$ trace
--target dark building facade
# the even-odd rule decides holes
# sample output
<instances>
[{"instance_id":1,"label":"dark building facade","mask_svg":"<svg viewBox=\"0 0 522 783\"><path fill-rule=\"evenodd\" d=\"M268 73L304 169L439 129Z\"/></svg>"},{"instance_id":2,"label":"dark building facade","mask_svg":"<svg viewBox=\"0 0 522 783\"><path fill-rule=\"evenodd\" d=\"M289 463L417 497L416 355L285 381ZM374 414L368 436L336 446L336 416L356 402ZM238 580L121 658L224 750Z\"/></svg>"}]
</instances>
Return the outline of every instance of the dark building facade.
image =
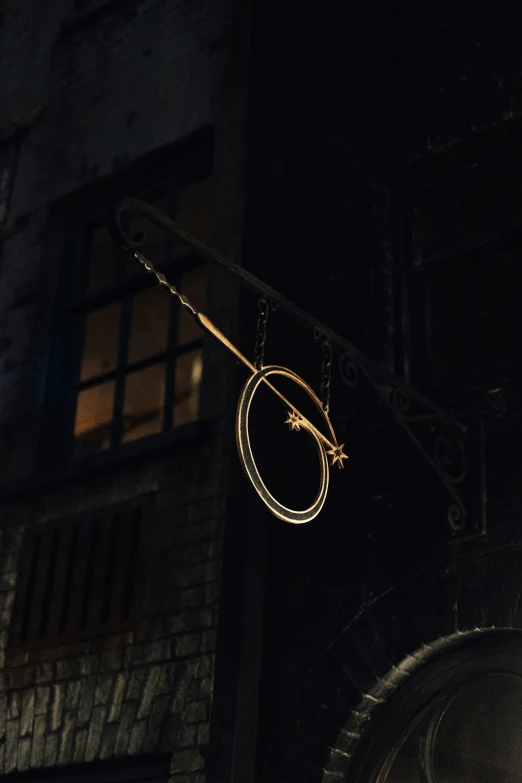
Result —
<instances>
[{"instance_id":1,"label":"dark building facade","mask_svg":"<svg viewBox=\"0 0 522 783\"><path fill-rule=\"evenodd\" d=\"M13 780L169 780L173 783L213 783L522 781L521 725L520 494L521 172L520 94L522 14L511 5L386 3L326 8L283 3L64 0L48 8L5 4L0 21L1 94L0 159L0 771ZM331 357L330 418L349 458L342 472L332 465L328 497L320 515L306 525L290 525L270 515L242 472L236 449L234 416L246 372L112 241L107 227L113 204L127 195L158 206L198 239L252 272L313 317L296 317L276 298L269 302L266 335L258 330L259 297L172 236L134 216L128 232L147 230L142 251L252 360L262 337L265 363L291 367L319 393ZM288 432L278 402L261 394L252 408L251 439L262 475L277 498L293 509L310 504L317 486L317 454L307 432ZM326 341L314 318L336 332Z\"/></svg>"},{"instance_id":2,"label":"dark building facade","mask_svg":"<svg viewBox=\"0 0 522 783\"><path fill-rule=\"evenodd\" d=\"M202 338L132 266L127 267L107 234L107 220L116 199L131 193L161 203L187 227L233 257L237 254L242 199L244 75L242 15L232 4L72 2L45 7L5 6L1 26L2 88L2 429L1 643L2 649L1 774L35 776L76 774L113 779L203 780L209 738L221 557L230 455L223 424L228 377L205 348L203 384ZM207 284L199 259L183 256L173 272L199 302L207 295L207 311L230 317L227 287ZM181 255L150 232L147 250L156 261Z\"/></svg>"},{"instance_id":3,"label":"dark building facade","mask_svg":"<svg viewBox=\"0 0 522 783\"><path fill-rule=\"evenodd\" d=\"M468 428L464 446L439 450L448 432L421 400L401 396L379 373L357 378L339 345L335 348L331 409L340 441L352 445L346 472L333 476L329 507L304 529L272 523L268 541L267 596L259 758L265 780L392 781L522 779L515 703L520 620L518 605L519 539L517 478L520 298L518 55L511 42L520 29L519 13L507 6L378 3L317 16L316 9L283 15L274 3L254 47L275 31L258 72L258 155L278 162L266 174L266 189L257 203L259 234L272 213L268 193L282 193L268 243L274 263L272 284L451 413ZM467 522L459 532L448 526L448 476L467 506ZM319 382L319 351L311 338L300 359ZM422 447L433 455L441 474L425 461ZM269 132L274 113L281 119L281 131Z\"/></svg>"}]
</instances>

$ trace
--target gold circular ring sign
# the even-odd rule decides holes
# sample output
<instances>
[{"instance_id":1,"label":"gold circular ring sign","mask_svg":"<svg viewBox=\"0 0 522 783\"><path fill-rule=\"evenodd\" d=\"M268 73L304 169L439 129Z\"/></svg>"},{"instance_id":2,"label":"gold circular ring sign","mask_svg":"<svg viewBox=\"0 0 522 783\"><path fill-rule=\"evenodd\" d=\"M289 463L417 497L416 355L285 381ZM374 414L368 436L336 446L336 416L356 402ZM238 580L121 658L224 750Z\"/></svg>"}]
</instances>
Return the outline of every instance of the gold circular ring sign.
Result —
<instances>
[{"instance_id":1,"label":"gold circular ring sign","mask_svg":"<svg viewBox=\"0 0 522 783\"><path fill-rule=\"evenodd\" d=\"M169 283L164 274L157 272L151 262L143 255L134 249L134 256L147 272L155 276L159 284L168 290L171 295L179 299L181 306L190 312L200 326L211 334L239 360L247 367L251 374L242 390L238 404L236 420L236 436L239 455L245 471L260 497L273 514L284 521L296 524L305 523L313 519L320 513L325 501L329 484L329 474L327 456L331 456L331 464L343 468L343 461L349 457L343 452L344 444L339 445L328 415L320 400L308 384L297 374L285 367L272 365L257 369L205 314L199 312L175 286ZM321 477L319 492L313 504L308 508L301 511L288 508L276 500L265 486L255 462L250 441L248 426L250 406L255 393L260 383L265 383L276 396L285 404L288 414L286 422L292 430L305 429L315 440L319 456ZM285 398L283 394L266 379L273 374L289 378L304 390L315 404L328 428L330 439L322 433ZM130 246L136 248L132 240Z\"/></svg>"},{"instance_id":2,"label":"gold circular ring sign","mask_svg":"<svg viewBox=\"0 0 522 783\"><path fill-rule=\"evenodd\" d=\"M318 450L320 465L320 487L316 498L312 505L303 510L290 509L279 502L268 490L261 477L254 458L250 440L248 427L250 407L257 388L271 375L283 376L293 381L307 392L321 414L328 428L333 443L337 447L336 437L327 414L323 409L321 402L315 393L301 377L287 368L274 365L269 365L254 373L245 383L239 399L236 418L236 436L239 455L244 469L258 494L272 513L281 520L291 523L298 524L309 522L319 514L325 502L329 484L329 469L326 451L322 441L330 442L321 435L311 423L295 414L290 413L288 423L295 429L304 428L314 439Z\"/></svg>"}]
</instances>

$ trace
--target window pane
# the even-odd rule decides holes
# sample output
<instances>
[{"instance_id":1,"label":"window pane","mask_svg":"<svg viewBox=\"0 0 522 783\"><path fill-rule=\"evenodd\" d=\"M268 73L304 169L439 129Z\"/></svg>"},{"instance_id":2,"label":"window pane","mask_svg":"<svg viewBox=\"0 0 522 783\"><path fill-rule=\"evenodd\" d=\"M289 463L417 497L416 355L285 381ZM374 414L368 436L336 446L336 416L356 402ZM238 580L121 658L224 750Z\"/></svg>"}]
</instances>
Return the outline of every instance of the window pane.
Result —
<instances>
[{"instance_id":1,"label":"window pane","mask_svg":"<svg viewBox=\"0 0 522 783\"><path fill-rule=\"evenodd\" d=\"M160 363L130 374L126 377L123 414L123 432L122 441L127 442L160 432L163 428L163 419L165 388L165 363Z\"/></svg>"},{"instance_id":2,"label":"window pane","mask_svg":"<svg viewBox=\"0 0 522 783\"><path fill-rule=\"evenodd\" d=\"M176 363L174 395L173 422L174 427L197 420L199 411L199 391L202 372L202 351L200 349L179 356Z\"/></svg>"},{"instance_id":3,"label":"window pane","mask_svg":"<svg viewBox=\"0 0 522 783\"><path fill-rule=\"evenodd\" d=\"M156 287L147 289L135 295L133 299L131 328L128 355L128 362L132 363L158 354L166 350L168 345L170 304L172 299L167 292Z\"/></svg>"},{"instance_id":4,"label":"window pane","mask_svg":"<svg viewBox=\"0 0 522 783\"><path fill-rule=\"evenodd\" d=\"M442 188L434 191L429 191L416 200L413 216L414 220L414 236L415 262L421 266L424 260L435 253L442 252L452 245L456 239L456 226L455 207L451 193Z\"/></svg>"},{"instance_id":5,"label":"window pane","mask_svg":"<svg viewBox=\"0 0 522 783\"><path fill-rule=\"evenodd\" d=\"M110 444L110 431L113 413L114 381L110 381L78 392L74 435L75 433L75 455L78 456L108 448Z\"/></svg>"},{"instance_id":6,"label":"window pane","mask_svg":"<svg viewBox=\"0 0 522 783\"><path fill-rule=\"evenodd\" d=\"M184 273L181 277L179 288L180 292L185 295L198 311L204 312L205 308L206 294L206 268L203 266L199 266ZM203 335L203 331L190 313L183 308L180 308L178 326L178 344L182 345L195 340L200 339Z\"/></svg>"},{"instance_id":7,"label":"window pane","mask_svg":"<svg viewBox=\"0 0 522 783\"><path fill-rule=\"evenodd\" d=\"M185 230L201 241L206 241L208 235L210 203L210 178L194 183L180 190L178 194L176 220Z\"/></svg>"},{"instance_id":8,"label":"window pane","mask_svg":"<svg viewBox=\"0 0 522 783\"><path fill-rule=\"evenodd\" d=\"M121 252L112 240L106 226L101 226L98 228L94 229L91 235L91 246L90 251L87 289L89 293L114 283L116 267L117 263L121 263Z\"/></svg>"},{"instance_id":9,"label":"window pane","mask_svg":"<svg viewBox=\"0 0 522 783\"><path fill-rule=\"evenodd\" d=\"M522 761L520 751L520 729L522 714L522 679L514 674L498 672L485 674L462 686L452 699L441 717L433 736L429 764L430 777L436 781L457 781L464 783L488 783L493 780L514 783L522 779Z\"/></svg>"},{"instance_id":10,"label":"window pane","mask_svg":"<svg viewBox=\"0 0 522 783\"><path fill-rule=\"evenodd\" d=\"M118 302L92 312L86 317L84 343L80 379L82 381L97 376L115 369L117 363L118 345L122 303Z\"/></svg>"}]
</instances>

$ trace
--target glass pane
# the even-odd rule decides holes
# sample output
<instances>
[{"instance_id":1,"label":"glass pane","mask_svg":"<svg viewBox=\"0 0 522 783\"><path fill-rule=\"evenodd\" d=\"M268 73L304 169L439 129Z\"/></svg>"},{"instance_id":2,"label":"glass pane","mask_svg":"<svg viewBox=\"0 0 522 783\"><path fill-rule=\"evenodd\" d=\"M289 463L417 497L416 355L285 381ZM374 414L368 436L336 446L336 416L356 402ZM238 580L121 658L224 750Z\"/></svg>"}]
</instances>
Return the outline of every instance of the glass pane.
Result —
<instances>
[{"instance_id":1,"label":"glass pane","mask_svg":"<svg viewBox=\"0 0 522 783\"><path fill-rule=\"evenodd\" d=\"M84 380L95 377L115 369L117 361L122 302L118 302L87 314L85 321L85 330L80 379Z\"/></svg>"},{"instance_id":2,"label":"glass pane","mask_svg":"<svg viewBox=\"0 0 522 783\"><path fill-rule=\"evenodd\" d=\"M436 189L435 192L431 191L421 196L416 202L414 212L415 229L414 236L416 263L421 264L426 258L451 246L456 240L456 227L455 206L451 194L444 189Z\"/></svg>"},{"instance_id":3,"label":"glass pane","mask_svg":"<svg viewBox=\"0 0 522 783\"><path fill-rule=\"evenodd\" d=\"M200 266L187 271L183 274L178 288L181 293L187 296L190 302L195 306L197 310L204 312L206 299L206 267ZM182 308L179 310L178 333L178 344L182 345L195 340L200 339L203 335L203 331L189 312Z\"/></svg>"},{"instance_id":4,"label":"glass pane","mask_svg":"<svg viewBox=\"0 0 522 783\"><path fill-rule=\"evenodd\" d=\"M111 381L78 392L74 433L75 437L75 456L80 456L108 448L110 444L110 432L113 414L113 405L115 382Z\"/></svg>"},{"instance_id":5,"label":"glass pane","mask_svg":"<svg viewBox=\"0 0 522 783\"><path fill-rule=\"evenodd\" d=\"M168 345L170 304L172 299L167 292L156 287L147 289L135 295L133 299L131 327L128 354L128 362L132 363L158 354L166 350Z\"/></svg>"},{"instance_id":6,"label":"glass pane","mask_svg":"<svg viewBox=\"0 0 522 783\"><path fill-rule=\"evenodd\" d=\"M464 242L476 241L477 237L489 233L500 233L513 224L517 224L519 220L522 191L521 186L521 163L512 159L507 167L497 160L492 163L484 163L474 170L469 171L465 181L455 184L455 198L459 235L459 241Z\"/></svg>"},{"instance_id":7,"label":"glass pane","mask_svg":"<svg viewBox=\"0 0 522 783\"><path fill-rule=\"evenodd\" d=\"M179 356L176 363L174 394L173 423L175 427L197 420L199 411L199 391L202 372L202 351L200 349Z\"/></svg>"},{"instance_id":8,"label":"glass pane","mask_svg":"<svg viewBox=\"0 0 522 783\"><path fill-rule=\"evenodd\" d=\"M434 276L430 288L430 310L431 318L430 329L433 334L443 330L470 323L491 312L506 310L520 302L522 287L522 268L520 251L515 249L498 252L494 254L488 253L485 257L462 263L445 275Z\"/></svg>"},{"instance_id":9,"label":"glass pane","mask_svg":"<svg viewBox=\"0 0 522 783\"><path fill-rule=\"evenodd\" d=\"M488 783L492 781L507 783L517 783L522 780L522 759L520 751L520 729L522 718L522 679L512 674L499 672L486 674L461 687L442 714L428 752L427 766L434 781L457 781L461 783Z\"/></svg>"},{"instance_id":10,"label":"glass pane","mask_svg":"<svg viewBox=\"0 0 522 783\"><path fill-rule=\"evenodd\" d=\"M210 204L210 186L211 180L208 178L194 183L180 190L178 194L176 220L180 226L190 233L197 239L205 242L208 236Z\"/></svg>"},{"instance_id":11,"label":"glass pane","mask_svg":"<svg viewBox=\"0 0 522 783\"><path fill-rule=\"evenodd\" d=\"M160 363L130 374L126 377L125 384L123 415L123 432L122 441L127 442L160 432L163 428L163 419L165 388L165 363Z\"/></svg>"},{"instance_id":12,"label":"glass pane","mask_svg":"<svg viewBox=\"0 0 522 783\"><path fill-rule=\"evenodd\" d=\"M520 727L522 720L522 678L510 673L492 672L477 676L462 686L449 698L436 702L421 715L421 719L412 725L402 740L392 752L377 779L377 783L487 783L491 781L518 783L522 780L522 759L520 753Z\"/></svg>"},{"instance_id":13,"label":"glass pane","mask_svg":"<svg viewBox=\"0 0 522 783\"><path fill-rule=\"evenodd\" d=\"M143 217L135 215L131 218L129 226L129 235L133 236L141 232L145 233L145 241L143 245L138 248L155 266L164 261L166 236L166 229L162 229ZM140 265L133 257L129 255L126 260L126 276L131 276L140 272L144 274L143 270ZM163 199L153 202L156 207L170 217L172 217L172 210L169 206L169 199Z\"/></svg>"},{"instance_id":14,"label":"glass pane","mask_svg":"<svg viewBox=\"0 0 522 783\"><path fill-rule=\"evenodd\" d=\"M88 284L87 289L89 293L114 283L115 277L115 272L117 263L121 263L121 252L112 240L109 234L107 227L105 225L94 229L91 235L91 241L88 276Z\"/></svg>"}]
</instances>

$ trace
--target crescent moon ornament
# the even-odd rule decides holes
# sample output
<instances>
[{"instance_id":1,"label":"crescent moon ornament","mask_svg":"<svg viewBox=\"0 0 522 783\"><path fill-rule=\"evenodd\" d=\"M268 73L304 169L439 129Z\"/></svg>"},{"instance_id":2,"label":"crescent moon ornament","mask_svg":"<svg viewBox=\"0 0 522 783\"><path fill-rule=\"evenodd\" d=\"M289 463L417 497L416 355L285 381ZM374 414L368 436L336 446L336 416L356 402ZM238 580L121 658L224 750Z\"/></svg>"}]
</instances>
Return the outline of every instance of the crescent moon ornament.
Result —
<instances>
[{"instance_id":1,"label":"crescent moon ornament","mask_svg":"<svg viewBox=\"0 0 522 783\"><path fill-rule=\"evenodd\" d=\"M328 456L332 457L330 466L337 464L339 468L344 468L343 461L349 457L343 452L344 444L339 445L330 419L320 400L311 387L298 375L286 367L275 365L270 365L257 369L212 322L207 316L197 311L187 298L177 290L175 286L169 283L163 274L157 272L150 261L139 252L134 251L134 256L147 272L155 276L159 284L167 289L207 332L211 334L248 368L251 374L244 386L240 395L236 417L236 439L239 456L245 472L257 493L273 515L284 521L295 524L303 524L315 518L323 508L329 487L329 473ZM320 474L320 487L314 502L305 510L295 510L282 505L268 490L261 477L254 458L248 429L250 408L255 393L262 382L285 404L287 411L286 423L292 431L306 430L315 441L319 458ZM320 413L328 431L328 437L319 430L267 379L271 376L281 376L293 381L306 392Z\"/></svg>"},{"instance_id":2,"label":"crescent moon ornament","mask_svg":"<svg viewBox=\"0 0 522 783\"><path fill-rule=\"evenodd\" d=\"M342 460L348 458L342 452L342 446L338 448L332 425L318 397L302 378L292 371L282 366L269 365L255 372L246 382L239 399L236 418L236 437L239 455L244 469L256 491L270 511L278 518L294 524L302 524L315 518L320 512L325 502L329 484L329 476L327 454L332 454L333 458L332 465L336 460L342 468ZM321 414L328 428L332 439L336 445L332 445L309 421L294 410L288 411L287 423L292 431L298 431L302 428L310 433L316 443L320 465L320 487L316 498L310 507L301 511L290 509L276 500L266 487L261 477L254 458L250 441L248 426L250 406L256 391L261 383L271 375L283 376L293 381L307 392ZM333 448L327 452L323 441ZM333 456L336 447L339 451L339 456Z\"/></svg>"}]
</instances>

